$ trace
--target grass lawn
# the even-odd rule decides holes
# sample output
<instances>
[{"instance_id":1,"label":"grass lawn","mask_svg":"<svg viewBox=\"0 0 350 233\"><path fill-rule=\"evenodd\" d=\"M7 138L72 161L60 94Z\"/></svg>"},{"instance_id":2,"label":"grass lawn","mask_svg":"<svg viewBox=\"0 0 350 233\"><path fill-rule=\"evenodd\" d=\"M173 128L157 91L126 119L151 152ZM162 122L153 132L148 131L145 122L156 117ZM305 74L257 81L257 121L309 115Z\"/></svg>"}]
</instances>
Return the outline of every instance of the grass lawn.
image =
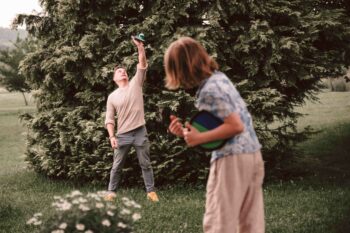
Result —
<instances>
[{"instance_id":1,"label":"grass lawn","mask_svg":"<svg viewBox=\"0 0 350 233\"><path fill-rule=\"evenodd\" d=\"M303 118L299 119L298 123L299 129L309 125L316 129L322 129L326 130L342 123L349 124L350 122L350 92L332 92L325 90L318 94L319 101L313 102L308 101L303 107L297 109L297 111L303 114L307 114Z\"/></svg>"},{"instance_id":2,"label":"grass lawn","mask_svg":"<svg viewBox=\"0 0 350 233\"><path fill-rule=\"evenodd\" d=\"M299 127L309 124L322 131L306 142L300 145L299 149L303 152L290 167L304 175L295 180L284 181L265 184L264 191L265 196L267 233L346 233L350 232L350 107L350 93L334 93L326 92L320 94L320 103L308 103L299 111L310 114L300 121ZM106 186L77 185L70 182L54 181L45 178L26 168L24 157L25 142L24 133L26 129L21 125L18 119L19 113L25 111L34 111L33 103L25 108L21 94L8 93L0 90L0 233L18 233L27 232L25 223L35 212L43 212L50 215L49 208L54 195L62 195L78 188L82 192L101 190ZM118 195L130 197L142 205L142 217L136 226L136 232L143 233L197 233L202 232L201 227L204 210L205 192L204 188L172 187L159 189L160 203L156 204L149 203L146 199L142 187L138 188L122 190Z\"/></svg>"}]
</instances>

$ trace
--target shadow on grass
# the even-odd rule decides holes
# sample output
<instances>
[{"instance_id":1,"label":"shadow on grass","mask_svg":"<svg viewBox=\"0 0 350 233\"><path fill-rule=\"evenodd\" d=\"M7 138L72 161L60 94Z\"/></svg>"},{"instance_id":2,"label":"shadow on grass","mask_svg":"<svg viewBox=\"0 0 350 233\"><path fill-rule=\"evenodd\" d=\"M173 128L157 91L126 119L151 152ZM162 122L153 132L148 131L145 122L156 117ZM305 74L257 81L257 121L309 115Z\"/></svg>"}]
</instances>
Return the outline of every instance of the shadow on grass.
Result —
<instances>
[{"instance_id":1,"label":"shadow on grass","mask_svg":"<svg viewBox=\"0 0 350 233\"><path fill-rule=\"evenodd\" d=\"M2 201L0 204L0 218L2 221L2 223L6 223L10 218L11 220L14 216L18 216L22 214L19 208L17 208L10 203L9 201L3 200Z\"/></svg>"},{"instance_id":2,"label":"shadow on grass","mask_svg":"<svg viewBox=\"0 0 350 233\"><path fill-rule=\"evenodd\" d=\"M299 154L287 162L287 163L284 167L284 173L287 174L288 179L307 180L311 183L317 184L318 183L326 183L346 185L350 185L350 123L346 124L340 124L323 129L320 133L315 135L304 143L300 144L298 148Z\"/></svg>"},{"instance_id":3,"label":"shadow on grass","mask_svg":"<svg viewBox=\"0 0 350 233\"><path fill-rule=\"evenodd\" d=\"M344 216L343 220L338 223L335 227L336 231L336 233L349 233L350 231L350 208Z\"/></svg>"},{"instance_id":4,"label":"shadow on grass","mask_svg":"<svg viewBox=\"0 0 350 233\"><path fill-rule=\"evenodd\" d=\"M309 188L317 190L319 194L315 193L312 200L309 200L305 205L311 207L311 201L315 202L315 206L319 205L318 210L312 214L314 220L307 222L309 224L317 219L318 213L322 218L322 228L316 224L305 228L305 232L310 232L311 228L316 230L311 232L323 232L346 233L350 232L350 139L350 123L345 123L323 128L321 132L299 145L297 149L299 153L285 164L283 173L286 174L282 182L286 183L291 182L295 182L299 188L301 188L300 192L303 192ZM318 195L320 200L316 201ZM306 192L305 195L312 195ZM300 228L300 232L304 232Z\"/></svg>"}]
</instances>

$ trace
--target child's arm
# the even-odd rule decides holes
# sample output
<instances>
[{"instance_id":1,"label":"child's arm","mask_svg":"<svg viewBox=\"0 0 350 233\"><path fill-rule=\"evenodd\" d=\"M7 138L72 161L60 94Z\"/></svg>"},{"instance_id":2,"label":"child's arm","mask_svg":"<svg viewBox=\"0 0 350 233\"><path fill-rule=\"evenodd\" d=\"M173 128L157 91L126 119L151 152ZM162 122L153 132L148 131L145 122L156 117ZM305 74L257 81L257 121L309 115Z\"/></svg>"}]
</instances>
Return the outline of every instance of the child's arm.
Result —
<instances>
[{"instance_id":1,"label":"child's arm","mask_svg":"<svg viewBox=\"0 0 350 233\"><path fill-rule=\"evenodd\" d=\"M231 138L232 137L243 132L244 128L244 126L241 120L239 115L236 113L232 113L224 119L224 123L218 127L212 130L200 133L198 130L193 127L188 123L186 123L186 127L183 131L184 138L186 142L189 146L194 146L205 143L221 139Z\"/></svg>"},{"instance_id":2,"label":"child's arm","mask_svg":"<svg viewBox=\"0 0 350 233\"><path fill-rule=\"evenodd\" d=\"M183 130L185 129L181 126L183 125L179 122L179 120L176 116L172 115L170 117L171 122L169 127L169 131L173 134L179 137L184 137Z\"/></svg>"}]
</instances>

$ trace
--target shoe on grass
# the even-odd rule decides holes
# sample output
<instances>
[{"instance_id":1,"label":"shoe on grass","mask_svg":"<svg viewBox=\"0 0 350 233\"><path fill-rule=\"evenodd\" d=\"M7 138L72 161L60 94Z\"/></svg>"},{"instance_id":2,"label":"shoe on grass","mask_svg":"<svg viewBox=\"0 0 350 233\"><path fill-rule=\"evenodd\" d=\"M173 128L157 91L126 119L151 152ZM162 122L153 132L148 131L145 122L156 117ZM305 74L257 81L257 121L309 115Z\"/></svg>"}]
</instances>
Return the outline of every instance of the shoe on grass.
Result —
<instances>
[{"instance_id":1,"label":"shoe on grass","mask_svg":"<svg viewBox=\"0 0 350 233\"><path fill-rule=\"evenodd\" d=\"M159 202L159 199L156 193L157 192L151 192L147 193L147 199L153 202Z\"/></svg>"},{"instance_id":2,"label":"shoe on grass","mask_svg":"<svg viewBox=\"0 0 350 233\"><path fill-rule=\"evenodd\" d=\"M108 192L105 197L104 196L105 201L114 201L116 197L116 193L114 192Z\"/></svg>"}]
</instances>

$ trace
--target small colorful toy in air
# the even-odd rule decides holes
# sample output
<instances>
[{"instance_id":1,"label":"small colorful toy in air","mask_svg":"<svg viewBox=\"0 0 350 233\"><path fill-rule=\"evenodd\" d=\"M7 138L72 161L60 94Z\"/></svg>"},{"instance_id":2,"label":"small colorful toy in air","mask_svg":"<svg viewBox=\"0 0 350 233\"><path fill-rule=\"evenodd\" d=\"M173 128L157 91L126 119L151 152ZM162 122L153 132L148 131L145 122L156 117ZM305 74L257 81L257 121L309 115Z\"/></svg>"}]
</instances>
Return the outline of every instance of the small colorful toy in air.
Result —
<instances>
[{"instance_id":1,"label":"small colorful toy in air","mask_svg":"<svg viewBox=\"0 0 350 233\"><path fill-rule=\"evenodd\" d=\"M139 40L137 41L145 42L145 37L143 33L141 33L139 34L135 36L134 35L134 39Z\"/></svg>"},{"instance_id":2,"label":"small colorful toy in air","mask_svg":"<svg viewBox=\"0 0 350 233\"><path fill-rule=\"evenodd\" d=\"M216 128L220 126L223 122L222 120L211 113L207 111L203 110L194 115L190 120L190 124L200 132L205 132ZM202 148L210 151L218 149L222 147L227 142L227 138L222 140L217 140L203 144L199 145Z\"/></svg>"}]
</instances>

